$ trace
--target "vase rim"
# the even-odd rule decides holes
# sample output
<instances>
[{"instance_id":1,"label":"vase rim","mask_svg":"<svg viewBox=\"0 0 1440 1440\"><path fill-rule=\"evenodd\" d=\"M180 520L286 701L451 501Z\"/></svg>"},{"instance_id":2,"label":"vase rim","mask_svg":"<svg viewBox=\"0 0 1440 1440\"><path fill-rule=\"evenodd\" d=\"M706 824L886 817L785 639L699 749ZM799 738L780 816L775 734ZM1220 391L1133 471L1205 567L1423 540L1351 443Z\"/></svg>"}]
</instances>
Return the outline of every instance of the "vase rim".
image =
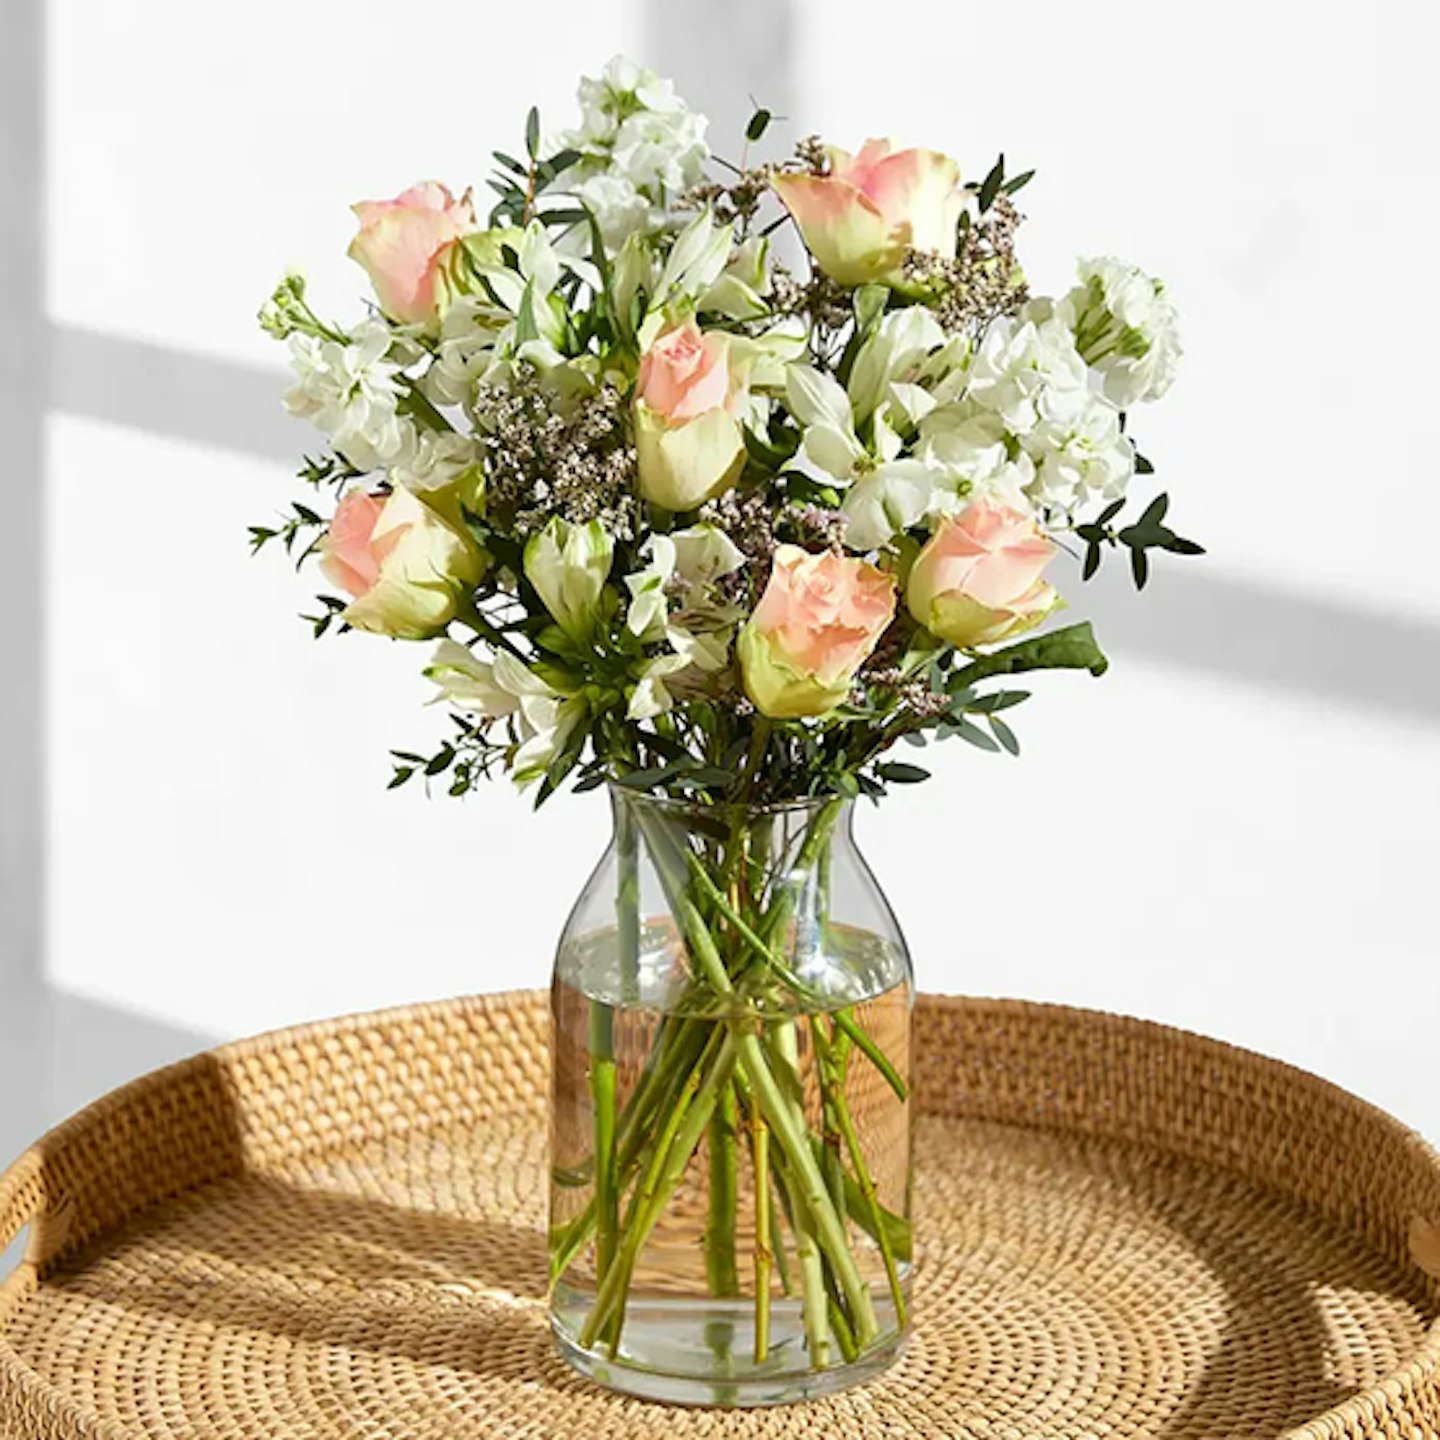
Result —
<instances>
[{"instance_id":1,"label":"vase rim","mask_svg":"<svg viewBox=\"0 0 1440 1440\"><path fill-rule=\"evenodd\" d=\"M853 804L853 798L835 794L803 797L761 804L737 803L707 804L656 795L648 791L612 780L607 782L607 788L612 795L634 800L677 815L723 816L738 813L758 817L789 814L815 813L831 803L842 809Z\"/></svg>"}]
</instances>

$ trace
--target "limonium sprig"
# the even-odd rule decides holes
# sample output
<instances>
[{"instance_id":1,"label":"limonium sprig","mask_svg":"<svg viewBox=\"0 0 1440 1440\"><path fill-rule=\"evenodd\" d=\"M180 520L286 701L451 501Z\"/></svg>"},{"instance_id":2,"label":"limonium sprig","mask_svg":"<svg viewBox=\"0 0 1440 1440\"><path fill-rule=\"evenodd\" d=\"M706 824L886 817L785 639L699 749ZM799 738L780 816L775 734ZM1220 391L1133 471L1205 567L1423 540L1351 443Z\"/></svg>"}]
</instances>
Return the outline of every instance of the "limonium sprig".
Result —
<instances>
[{"instance_id":1,"label":"limonium sprig","mask_svg":"<svg viewBox=\"0 0 1440 1440\"><path fill-rule=\"evenodd\" d=\"M1122 518L1132 480L1154 468L1137 448L1129 414L1167 391L1181 353L1174 306L1162 282L1113 257L1081 259L1075 284L1054 299L1034 294L1016 253L1019 194L1034 173L1008 174L1003 158L970 180L948 154L871 138L850 151L807 136L789 157L755 158L772 118L757 110L734 163L711 155L705 124L661 77L622 58L580 85L580 121L550 142L532 110L519 155L494 151L494 209L482 220L472 193L427 180L388 200L359 202L352 254L374 287L368 313L345 325L316 315L301 276L287 273L260 313L263 328L289 345L296 378L285 404L319 429L326 447L300 471L314 495L250 534L257 549L276 540L330 583L310 621L318 634L360 630L430 646L418 665L454 727L438 750L394 752L393 786L421 775L461 795L495 772L547 796L612 780L702 802L871 794L926 775L893 749L956 736L984 750L1019 750L1006 714L1028 697L1009 677L1042 669L1105 670L1089 624L1054 624L1065 603L1052 571L1074 536L1087 580L1108 553L1124 548L1143 587L1152 551L1201 553L1165 523L1169 498L1151 494L1137 519ZM805 256L795 272L770 253L779 229L792 226Z\"/></svg>"}]
</instances>

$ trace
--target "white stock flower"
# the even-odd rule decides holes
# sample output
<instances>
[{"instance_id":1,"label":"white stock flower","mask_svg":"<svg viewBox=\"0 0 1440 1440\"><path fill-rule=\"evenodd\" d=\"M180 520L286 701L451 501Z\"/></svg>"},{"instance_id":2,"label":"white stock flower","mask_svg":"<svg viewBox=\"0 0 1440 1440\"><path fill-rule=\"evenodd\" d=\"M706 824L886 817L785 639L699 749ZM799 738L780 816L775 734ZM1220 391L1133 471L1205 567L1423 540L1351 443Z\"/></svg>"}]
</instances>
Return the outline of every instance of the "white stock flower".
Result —
<instances>
[{"instance_id":1,"label":"white stock flower","mask_svg":"<svg viewBox=\"0 0 1440 1440\"><path fill-rule=\"evenodd\" d=\"M1071 419L1047 421L1021 440L1035 465L1035 478L1027 492L1042 509L1068 515L1092 503L1121 498L1134 471L1135 449L1120 429L1118 409L1103 396L1092 392L1086 405Z\"/></svg>"},{"instance_id":2,"label":"white stock flower","mask_svg":"<svg viewBox=\"0 0 1440 1440\"><path fill-rule=\"evenodd\" d=\"M608 61L600 77L582 77L579 82L578 97L582 114L582 127L565 138L567 144L599 146L612 142L623 119L637 108L663 114L682 113L687 108L675 91L673 83L622 54L617 54Z\"/></svg>"},{"instance_id":3,"label":"white stock flower","mask_svg":"<svg viewBox=\"0 0 1440 1440\"><path fill-rule=\"evenodd\" d=\"M291 358L298 382L283 397L287 411L308 420L329 437L335 449L358 470L367 471L403 462L413 451L418 441L413 423L397 412L399 368L385 359L392 342L390 331L380 321L368 321L356 327L348 344L297 333L290 336Z\"/></svg>"},{"instance_id":4,"label":"white stock flower","mask_svg":"<svg viewBox=\"0 0 1440 1440\"><path fill-rule=\"evenodd\" d=\"M413 452L391 468L391 480L418 494L442 490L480 461L480 448L474 439L456 432L419 432L417 444Z\"/></svg>"},{"instance_id":5,"label":"white stock flower","mask_svg":"<svg viewBox=\"0 0 1440 1440\"><path fill-rule=\"evenodd\" d=\"M997 320L990 325L971 364L966 392L967 398L999 415L1011 432L1022 437L1043 421L1076 418L1085 407L1089 386L1086 365L1076 349L1069 327L1057 318L1037 319L1024 316Z\"/></svg>"},{"instance_id":6,"label":"white stock flower","mask_svg":"<svg viewBox=\"0 0 1440 1440\"><path fill-rule=\"evenodd\" d=\"M1116 405L1090 385L1089 374L1066 321L1043 302L1035 302L1019 317L993 323L971 364L963 408L991 412L1005 428L1010 459L1023 450L1034 466L1034 477L1025 488L1032 502L1044 511L1067 515L1094 501L1107 501L1122 496L1134 468L1134 448L1122 433ZM937 421L928 424L935 434Z\"/></svg>"},{"instance_id":7,"label":"white stock flower","mask_svg":"<svg viewBox=\"0 0 1440 1440\"><path fill-rule=\"evenodd\" d=\"M672 83L620 55L610 61L601 77L583 77L578 88L582 119L580 128L559 137L560 144L582 155L568 176L576 194L595 215L608 248L616 248L628 234L659 231L671 223L670 207L682 192L700 181L709 151L704 139L706 117L691 111L676 94Z\"/></svg>"},{"instance_id":8,"label":"white stock flower","mask_svg":"<svg viewBox=\"0 0 1440 1440\"><path fill-rule=\"evenodd\" d=\"M434 359L423 381L426 396L436 405L472 405L477 389L496 368L498 348L504 328L511 320L511 315L486 298L463 296L457 298L446 310Z\"/></svg>"},{"instance_id":9,"label":"white stock flower","mask_svg":"<svg viewBox=\"0 0 1440 1440\"><path fill-rule=\"evenodd\" d=\"M704 139L707 122L705 117L682 108L667 112L641 110L627 117L620 125L611 150L611 166L640 190L657 199L673 198L701 180L709 151Z\"/></svg>"},{"instance_id":10,"label":"white stock flower","mask_svg":"<svg viewBox=\"0 0 1440 1440\"><path fill-rule=\"evenodd\" d=\"M1134 266L1110 257L1091 257L1078 261L1079 284L1060 301L1057 311L1072 328L1080 355L1100 375L1105 394L1124 410L1139 402L1158 399L1170 388L1182 354L1176 310L1162 282Z\"/></svg>"},{"instance_id":11,"label":"white stock flower","mask_svg":"<svg viewBox=\"0 0 1440 1440\"><path fill-rule=\"evenodd\" d=\"M931 517L956 513L975 498L990 498L1008 508L1023 511L1029 508L1026 491L1035 479L1035 466L1029 455L1011 440L999 417L965 404L940 407L920 421L921 437L917 453L935 466L938 476Z\"/></svg>"}]
</instances>

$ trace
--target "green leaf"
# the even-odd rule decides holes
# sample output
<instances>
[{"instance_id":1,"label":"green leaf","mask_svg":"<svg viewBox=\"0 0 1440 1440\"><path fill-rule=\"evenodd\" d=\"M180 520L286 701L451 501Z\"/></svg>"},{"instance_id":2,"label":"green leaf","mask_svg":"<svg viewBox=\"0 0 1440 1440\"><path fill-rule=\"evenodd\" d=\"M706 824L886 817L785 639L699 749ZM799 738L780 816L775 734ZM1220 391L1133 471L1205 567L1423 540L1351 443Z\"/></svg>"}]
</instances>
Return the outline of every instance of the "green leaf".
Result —
<instances>
[{"instance_id":1,"label":"green leaf","mask_svg":"<svg viewBox=\"0 0 1440 1440\"><path fill-rule=\"evenodd\" d=\"M1169 499L1168 494L1162 493L1155 497L1143 513L1139 522L1139 527L1152 528L1159 525L1163 520L1169 505Z\"/></svg>"},{"instance_id":2,"label":"green leaf","mask_svg":"<svg viewBox=\"0 0 1440 1440\"><path fill-rule=\"evenodd\" d=\"M989 725L996 738L1004 749L1013 756L1019 756L1020 748L1018 739L1008 725L996 715L992 714L988 718Z\"/></svg>"},{"instance_id":3,"label":"green leaf","mask_svg":"<svg viewBox=\"0 0 1440 1440\"><path fill-rule=\"evenodd\" d=\"M1031 698L1031 692L1020 690L1001 690L979 698L963 707L973 713L993 715L1003 710L1011 708Z\"/></svg>"},{"instance_id":4,"label":"green leaf","mask_svg":"<svg viewBox=\"0 0 1440 1440\"><path fill-rule=\"evenodd\" d=\"M1012 196L1025 186L1035 176L1035 170L1032 168L1006 182L1002 188L1004 194Z\"/></svg>"},{"instance_id":5,"label":"green leaf","mask_svg":"<svg viewBox=\"0 0 1440 1440\"><path fill-rule=\"evenodd\" d=\"M528 168L516 159L503 152L493 151L493 157L501 165L517 174L523 176L528 174Z\"/></svg>"},{"instance_id":6,"label":"green leaf","mask_svg":"<svg viewBox=\"0 0 1440 1440\"><path fill-rule=\"evenodd\" d=\"M1134 456L1135 473L1141 475L1149 475L1154 473L1154 466L1148 458L1138 452Z\"/></svg>"},{"instance_id":7,"label":"green leaf","mask_svg":"<svg viewBox=\"0 0 1440 1440\"><path fill-rule=\"evenodd\" d=\"M1002 152L982 183L978 195L978 207L981 213L988 210L998 194L1004 181L1004 157Z\"/></svg>"},{"instance_id":8,"label":"green leaf","mask_svg":"<svg viewBox=\"0 0 1440 1440\"><path fill-rule=\"evenodd\" d=\"M1043 669L1084 669L1099 677L1108 667L1108 661L1094 639L1091 622L1080 623L1026 638L998 651L977 658L954 672L951 678L951 690L958 689L988 676L1010 674Z\"/></svg>"},{"instance_id":9,"label":"green leaf","mask_svg":"<svg viewBox=\"0 0 1440 1440\"><path fill-rule=\"evenodd\" d=\"M1097 523L1102 526L1108 525L1119 513L1123 509L1125 502L1123 497L1114 501L1103 510L1097 518Z\"/></svg>"},{"instance_id":10,"label":"green leaf","mask_svg":"<svg viewBox=\"0 0 1440 1440\"><path fill-rule=\"evenodd\" d=\"M435 776L446 770L455 758L455 750L448 744L442 747L424 766L424 773L428 776Z\"/></svg>"},{"instance_id":11,"label":"green leaf","mask_svg":"<svg viewBox=\"0 0 1440 1440\"><path fill-rule=\"evenodd\" d=\"M876 773L888 783L903 784L919 783L930 778L930 772L921 767L902 762L881 762L876 768Z\"/></svg>"},{"instance_id":12,"label":"green leaf","mask_svg":"<svg viewBox=\"0 0 1440 1440\"><path fill-rule=\"evenodd\" d=\"M973 722L962 718L953 723L952 730L955 735L980 749L997 754L1001 747L993 738Z\"/></svg>"},{"instance_id":13,"label":"green leaf","mask_svg":"<svg viewBox=\"0 0 1440 1440\"><path fill-rule=\"evenodd\" d=\"M525 126L525 141L527 152L533 162L537 157L539 145L540 131L540 120L538 108L532 106L527 115Z\"/></svg>"},{"instance_id":14,"label":"green leaf","mask_svg":"<svg viewBox=\"0 0 1440 1440\"><path fill-rule=\"evenodd\" d=\"M1136 545L1131 552L1131 566L1134 583L1137 590L1143 590L1147 582L1149 570L1147 554L1144 548Z\"/></svg>"},{"instance_id":15,"label":"green leaf","mask_svg":"<svg viewBox=\"0 0 1440 1440\"><path fill-rule=\"evenodd\" d=\"M1083 582L1090 580L1099 568L1102 556L1101 545L1097 542L1092 542L1088 545L1082 568L1081 577Z\"/></svg>"},{"instance_id":16,"label":"green leaf","mask_svg":"<svg viewBox=\"0 0 1440 1440\"><path fill-rule=\"evenodd\" d=\"M745 128L745 137L748 142L757 142L763 137L772 119L772 112L765 108L761 107L756 109L750 118Z\"/></svg>"},{"instance_id":17,"label":"green leaf","mask_svg":"<svg viewBox=\"0 0 1440 1440\"><path fill-rule=\"evenodd\" d=\"M386 789L395 789L407 782L415 772L414 767L404 766L406 767L397 767Z\"/></svg>"}]
</instances>

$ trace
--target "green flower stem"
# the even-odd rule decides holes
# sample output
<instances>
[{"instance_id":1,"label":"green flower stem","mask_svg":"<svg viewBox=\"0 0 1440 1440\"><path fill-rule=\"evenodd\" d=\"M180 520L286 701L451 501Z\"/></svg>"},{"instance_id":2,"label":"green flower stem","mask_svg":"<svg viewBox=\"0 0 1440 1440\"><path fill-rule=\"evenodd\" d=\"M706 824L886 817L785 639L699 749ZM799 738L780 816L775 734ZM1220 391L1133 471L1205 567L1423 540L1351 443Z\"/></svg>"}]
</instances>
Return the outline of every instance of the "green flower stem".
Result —
<instances>
[{"instance_id":1,"label":"green flower stem","mask_svg":"<svg viewBox=\"0 0 1440 1440\"><path fill-rule=\"evenodd\" d=\"M810 1216L796 1197L788 1163L776 1165L782 1191L788 1198L786 1209L794 1242L801 1283L802 1313L810 1362L815 1369L827 1368L831 1360L830 1330L824 1266ZM784 1022L776 1028L773 1041L781 1072L794 1086L799 1081L799 1060L793 1022Z\"/></svg>"},{"instance_id":2,"label":"green flower stem","mask_svg":"<svg viewBox=\"0 0 1440 1440\"><path fill-rule=\"evenodd\" d=\"M770 1148L769 1133L760 1107L751 1105L750 1116L755 1183L755 1224L754 1273L755 1295L754 1359L757 1365L765 1361L769 1353L771 1294L771 1274L773 1265L772 1210L773 1199L770 1189Z\"/></svg>"},{"instance_id":3,"label":"green flower stem","mask_svg":"<svg viewBox=\"0 0 1440 1440\"><path fill-rule=\"evenodd\" d=\"M708 1037L706 1025L687 1022L688 1030L672 1029L673 1039L633 1093L620 1116L616 1171L618 1192L623 1193L655 1138L654 1124L659 1114L673 1106L686 1080L699 1061ZM592 1196L584 1208L567 1226L552 1232L550 1274L552 1282L567 1270L595 1230L597 1219L596 1197ZM662 1047L657 1045L651 1056L655 1059Z\"/></svg>"},{"instance_id":4,"label":"green flower stem","mask_svg":"<svg viewBox=\"0 0 1440 1440\"><path fill-rule=\"evenodd\" d=\"M758 958L762 959L783 983L801 999L818 1007L823 1007L824 998L805 984L746 921L728 903L697 858L691 857L691 871L698 885L720 914ZM900 1099L906 1099L908 1086L884 1054L847 1009L832 1012L833 1021L876 1067Z\"/></svg>"},{"instance_id":5,"label":"green flower stem","mask_svg":"<svg viewBox=\"0 0 1440 1440\"><path fill-rule=\"evenodd\" d=\"M708 1130L709 1170L708 1219L704 1237L705 1266L710 1293L718 1297L731 1297L739 1293L736 1256L736 1215L738 1200L737 1107L734 1086L727 1086L715 1103Z\"/></svg>"},{"instance_id":6,"label":"green flower stem","mask_svg":"<svg viewBox=\"0 0 1440 1440\"><path fill-rule=\"evenodd\" d=\"M821 1095L821 1148L822 1168L827 1189L838 1213L845 1214L845 1169L842 1151L843 1140L837 1113L837 1095L842 1102L847 1065L844 1058L827 1049L823 1026L818 1016L811 1016L810 1023Z\"/></svg>"},{"instance_id":7,"label":"green flower stem","mask_svg":"<svg viewBox=\"0 0 1440 1440\"><path fill-rule=\"evenodd\" d=\"M617 941L622 1003L634 1005L639 1002L640 895L638 854L639 844L636 823L623 800L617 805L616 822L618 856L617 903Z\"/></svg>"},{"instance_id":8,"label":"green flower stem","mask_svg":"<svg viewBox=\"0 0 1440 1440\"><path fill-rule=\"evenodd\" d=\"M843 1033L828 1042L817 1021L813 1027L818 1064L824 1081L828 1102L847 1151L870 1221L867 1231L872 1234L881 1251L898 1325L903 1327L906 1319L906 1304L885 1214L880 1204L877 1191L865 1160L858 1132L851 1116L845 1094L845 1066L848 1037Z\"/></svg>"},{"instance_id":9,"label":"green flower stem","mask_svg":"<svg viewBox=\"0 0 1440 1440\"><path fill-rule=\"evenodd\" d=\"M765 1050L756 1034L743 1032L735 1035L738 1061L795 1175L797 1210L807 1209L814 1222L816 1238L840 1280L846 1302L854 1315L857 1338L863 1346L875 1338L879 1331L870 1296L852 1255L843 1220L831 1202L808 1142L803 1111L786 1100L769 1067ZM733 988L710 934L691 899L681 900L680 920L707 980L718 995L733 995Z\"/></svg>"},{"instance_id":10,"label":"green flower stem","mask_svg":"<svg viewBox=\"0 0 1440 1440\"><path fill-rule=\"evenodd\" d=\"M667 1118L630 1207L616 1258L600 1288L581 1335L581 1346L590 1347L605 1327L612 1354L617 1351L631 1277L640 1251L679 1182L706 1129L721 1091L729 1086L734 1060L734 1036L726 1027L717 1025L705 1058L689 1072L679 1100Z\"/></svg>"},{"instance_id":11,"label":"green flower stem","mask_svg":"<svg viewBox=\"0 0 1440 1440\"><path fill-rule=\"evenodd\" d=\"M592 1104L595 1163L596 1259L597 1283L603 1280L613 1260L618 1222L618 1199L615 1146L617 1082L613 1043L613 1012L610 1007L592 999L589 1004L590 1084Z\"/></svg>"}]
</instances>

